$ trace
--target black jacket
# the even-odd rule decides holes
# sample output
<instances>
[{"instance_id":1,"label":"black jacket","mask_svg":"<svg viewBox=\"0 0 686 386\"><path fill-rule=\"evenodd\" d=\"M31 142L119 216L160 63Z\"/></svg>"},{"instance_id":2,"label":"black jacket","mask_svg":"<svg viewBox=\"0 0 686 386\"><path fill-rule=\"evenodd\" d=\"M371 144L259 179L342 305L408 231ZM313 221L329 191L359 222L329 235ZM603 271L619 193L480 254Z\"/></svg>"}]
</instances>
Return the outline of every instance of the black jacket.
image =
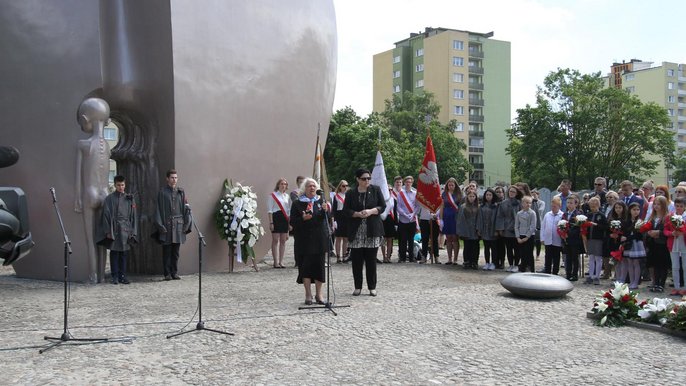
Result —
<instances>
[{"instance_id":1,"label":"black jacket","mask_svg":"<svg viewBox=\"0 0 686 386\"><path fill-rule=\"evenodd\" d=\"M293 228L294 238L294 252L296 256L319 254L323 254L327 251L329 243L327 236L327 226L321 200L314 202L312 206L312 219L305 221L303 218L303 212L308 208L308 202L303 202L298 200L292 203L290 218L290 224Z\"/></svg>"},{"instance_id":2,"label":"black jacket","mask_svg":"<svg viewBox=\"0 0 686 386\"><path fill-rule=\"evenodd\" d=\"M369 185L367 192L363 193L358 192L357 186L347 192L343 211L349 219L348 224L348 240L353 241L357 232L362 219L353 217L353 213L361 211L365 209L370 209L377 208L379 213L385 212L386 204L383 195L379 187L374 185ZM379 215L373 215L367 218L367 237L384 237L383 223Z\"/></svg>"}]
</instances>

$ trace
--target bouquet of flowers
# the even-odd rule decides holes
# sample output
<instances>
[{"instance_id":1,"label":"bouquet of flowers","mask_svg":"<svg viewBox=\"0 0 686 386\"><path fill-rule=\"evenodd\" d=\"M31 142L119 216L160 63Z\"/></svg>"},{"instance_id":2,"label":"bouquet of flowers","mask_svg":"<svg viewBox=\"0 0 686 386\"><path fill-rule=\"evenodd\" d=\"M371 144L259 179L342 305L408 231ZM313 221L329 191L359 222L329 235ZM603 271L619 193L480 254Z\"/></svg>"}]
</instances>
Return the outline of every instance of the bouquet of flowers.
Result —
<instances>
[{"instance_id":1,"label":"bouquet of flowers","mask_svg":"<svg viewBox=\"0 0 686 386\"><path fill-rule=\"evenodd\" d=\"M644 233L642 230L641 232L641 230L645 224L646 223L642 220L638 219L634 225L634 229L639 232Z\"/></svg>"},{"instance_id":2,"label":"bouquet of flowers","mask_svg":"<svg viewBox=\"0 0 686 386\"><path fill-rule=\"evenodd\" d=\"M668 298L655 298L641 303L638 313L640 320L645 322L659 324L667 328L683 331L686 330L686 302L676 302Z\"/></svg>"},{"instance_id":3,"label":"bouquet of flowers","mask_svg":"<svg viewBox=\"0 0 686 386\"><path fill-rule=\"evenodd\" d=\"M264 235L264 230L256 213L257 206L256 195L249 186L243 186L240 184L235 184L227 179L223 185L224 187L222 195L218 201L215 216L215 221L217 230L221 239L227 240L229 246L235 250L238 262L243 262L242 257L250 257L254 261L255 254L253 248L260 236Z\"/></svg>"},{"instance_id":4,"label":"bouquet of flowers","mask_svg":"<svg viewBox=\"0 0 686 386\"><path fill-rule=\"evenodd\" d=\"M669 312L666 323L663 325L666 327L675 330L682 331L686 331L686 302L682 302L676 304L673 309Z\"/></svg>"},{"instance_id":5,"label":"bouquet of flowers","mask_svg":"<svg viewBox=\"0 0 686 386\"><path fill-rule=\"evenodd\" d=\"M583 237L584 237L588 235L588 229L591 225L591 223L585 215L577 215L575 218L576 221L574 225L578 226L582 229L580 231L582 236Z\"/></svg>"},{"instance_id":6,"label":"bouquet of flowers","mask_svg":"<svg viewBox=\"0 0 686 386\"><path fill-rule=\"evenodd\" d=\"M636 297L638 293L628 290L628 284L615 282L613 288L600 294L594 301L592 312L600 317L595 323L600 326L621 326L625 324L627 320L632 319L637 317L639 308Z\"/></svg>"},{"instance_id":7,"label":"bouquet of flowers","mask_svg":"<svg viewBox=\"0 0 686 386\"><path fill-rule=\"evenodd\" d=\"M684 222L682 215L674 214L670 217L670 221L674 229L674 230L683 232Z\"/></svg>"},{"instance_id":8,"label":"bouquet of flowers","mask_svg":"<svg viewBox=\"0 0 686 386\"><path fill-rule=\"evenodd\" d=\"M611 220L609 224L609 228L612 233L613 234L617 235L621 235L622 234L621 221L619 220Z\"/></svg>"},{"instance_id":9,"label":"bouquet of flowers","mask_svg":"<svg viewBox=\"0 0 686 386\"><path fill-rule=\"evenodd\" d=\"M569 223L567 220L561 219L557 224L557 232L558 234L563 240L567 238L568 234L569 227Z\"/></svg>"},{"instance_id":10,"label":"bouquet of flowers","mask_svg":"<svg viewBox=\"0 0 686 386\"><path fill-rule=\"evenodd\" d=\"M636 224L636 227L640 233L645 233L651 230L652 230L652 222L650 221L642 222L644 221L638 220ZM640 221L640 225L639 227L639 223Z\"/></svg>"}]
</instances>

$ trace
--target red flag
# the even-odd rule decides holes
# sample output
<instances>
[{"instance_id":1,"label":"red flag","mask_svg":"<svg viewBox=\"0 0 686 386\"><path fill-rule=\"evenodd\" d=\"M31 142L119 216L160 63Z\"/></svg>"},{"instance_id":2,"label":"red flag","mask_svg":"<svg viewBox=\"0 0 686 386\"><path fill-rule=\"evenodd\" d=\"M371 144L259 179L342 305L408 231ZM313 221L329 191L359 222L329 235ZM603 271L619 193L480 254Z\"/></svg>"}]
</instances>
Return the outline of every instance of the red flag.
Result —
<instances>
[{"instance_id":1,"label":"red flag","mask_svg":"<svg viewBox=\"0 0 686 386\"><path fill-rule=\"evenodd\" d=\"M427 135L425 155L419 175L417 186L417 194L416 198L419 203L424 206L432 212L436 212L436 211L442 203L441 193L436 162L436 158L432 142L430 135Z\"/></svg>"}]
</instances>

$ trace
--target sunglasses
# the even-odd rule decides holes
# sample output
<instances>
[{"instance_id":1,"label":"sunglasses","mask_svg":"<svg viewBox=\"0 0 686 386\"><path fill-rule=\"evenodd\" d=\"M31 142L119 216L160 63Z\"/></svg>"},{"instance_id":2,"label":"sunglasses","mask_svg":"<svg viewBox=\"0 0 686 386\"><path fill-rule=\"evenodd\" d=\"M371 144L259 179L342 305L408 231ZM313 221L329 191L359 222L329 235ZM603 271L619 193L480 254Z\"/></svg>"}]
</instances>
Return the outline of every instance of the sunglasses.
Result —
<instances>
[{"instance_id":1,"label":"sunglasses","mask_svg":"<svg viewBox=\"0 0 686 386\"><path fill-rule=\"evenodd\" d=\"M594 183L595 186L602 186L605 184L599 183Z\"/></svg>"},{"instance_id":2,"label":"sunglasses","mask_svg":"<svg viewBox=\"0 0 686 386\"><path fill-rule=\"evenodd\" d=\"M341 187L348 187L348 185L341 185Z\"/></svg>"},{"instance_id":3,"label":"sunglasses","mask_svg":"<svg viewBox=\"0 0 686 386\"><path fill-rule=\"evenodd\" d=\"M361 177L358 179L362 180L367 181L371 180L371 177Z\"/></svg>"}]
</instances>

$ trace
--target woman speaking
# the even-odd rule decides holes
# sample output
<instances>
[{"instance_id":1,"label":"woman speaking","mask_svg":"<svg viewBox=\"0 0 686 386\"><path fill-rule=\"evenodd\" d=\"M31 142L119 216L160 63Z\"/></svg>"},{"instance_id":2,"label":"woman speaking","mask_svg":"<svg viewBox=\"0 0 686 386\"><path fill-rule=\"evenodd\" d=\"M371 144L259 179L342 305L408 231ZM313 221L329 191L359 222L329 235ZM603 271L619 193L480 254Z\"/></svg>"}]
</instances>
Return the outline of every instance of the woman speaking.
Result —
<instances>
[{"instance_id":1,"label":"woman speaking","mask_svg":"<svg viewBox=\"0 0 686 386\"><path fill-rule=\"evenodd\" d=\"M305 305L312 304L311 282L315 281L316 303L324 304L321 291L323 282L325 282L325 254L329 248L329 240L327 236L327 226L325 213L328 209L328 205L323 203L323 199L316 193L319 188L318 182L311 178L305 178L300 190L303 194L299 196L298 200L292 203L290 217L290 223L293 229L294 241L294 252L298 269L297 283L304 284L305 292Z\"/></svg>"},{"instance_id":2,"label":"woman speaking","mask_svg":"<svg viewBox=\"0 0 686 386\"><path fill-rule=\"evenodd\" d=\"M367 285L371 296L376 296L376 255L384 236L383 223L379 215L384 212L386 205L383 195L379 187L370 184L371 175L368 169L357 169L356 174L357 186L346 193L344 211L350 220L348 224L348 235L355 289L352 296L359 296L361 292L363 264L366 268Z\"/></svg>"}]
</instances>

